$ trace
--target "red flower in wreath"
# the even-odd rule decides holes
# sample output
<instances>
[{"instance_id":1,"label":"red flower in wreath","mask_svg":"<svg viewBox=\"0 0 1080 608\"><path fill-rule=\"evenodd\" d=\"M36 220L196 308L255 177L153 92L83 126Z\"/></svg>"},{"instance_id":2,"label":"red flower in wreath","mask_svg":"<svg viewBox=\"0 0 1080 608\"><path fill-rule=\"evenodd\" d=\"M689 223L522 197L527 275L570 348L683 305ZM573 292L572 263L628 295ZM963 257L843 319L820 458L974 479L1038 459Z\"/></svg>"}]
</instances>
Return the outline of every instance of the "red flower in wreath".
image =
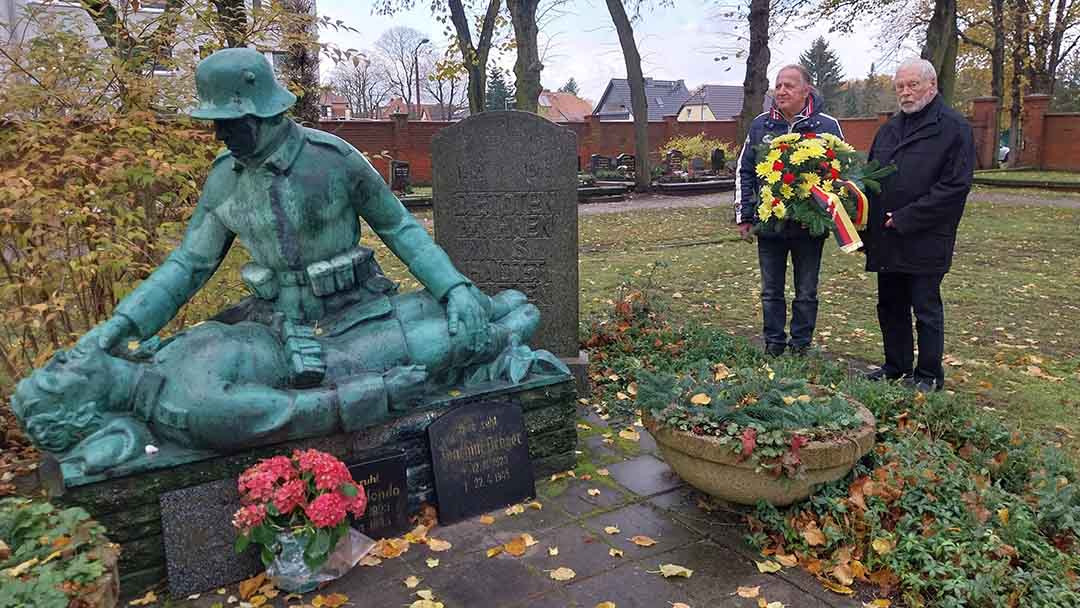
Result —
<instances>
[{"instance_id":1,"label":"red flower in wreath","mask_svg":"<svg viewBox=\"0 0 1080 608\"><path fill-rule=\"evenodd\" d=\"M782 161L778 160L774 162L773 167L772 167L774 171L781 171L783 170L785 165Z\"/></svg>"},{"instance_id":2,"label":"red flower in wreath","mask_svg":"<svg viewBox=\"0 0 1080 608\"><path fill-rule=\"evenodd\" d=\"M827 149L825 153L827 158L831 160L836 158L836 153L831 149Z\"/></svg>"},{"instance_id":3,"label":"red flower in wreath","mask_svg":"<svg viewBox=\"0 0 1080 608\"><path fill-rule=\"evenodd\" d=\"M783 173L782 182L789 185L793 183L796 179L795 174L789 172Z\"/></svg>"}]
</instances>

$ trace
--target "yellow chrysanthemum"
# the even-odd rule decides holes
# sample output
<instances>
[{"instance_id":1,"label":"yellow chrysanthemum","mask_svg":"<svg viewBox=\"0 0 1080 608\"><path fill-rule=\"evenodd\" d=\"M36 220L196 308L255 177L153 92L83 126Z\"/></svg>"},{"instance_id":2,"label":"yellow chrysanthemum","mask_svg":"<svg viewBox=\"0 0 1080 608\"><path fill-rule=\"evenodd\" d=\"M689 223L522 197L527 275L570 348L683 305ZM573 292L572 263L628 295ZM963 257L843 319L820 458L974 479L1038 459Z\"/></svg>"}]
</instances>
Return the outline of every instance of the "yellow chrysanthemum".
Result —
<instances>
[{"instance_id":1,"label":"yellow chrysanthemum","mask_svg":"<svg viewBox=\"0 0 1080 608\"><path fill-rule=\"evenodd\" d=\"M793 188L787 184L782 184L780 190L780 195L783 200L789 200L793 198L795 193Z\"/></svg>"},{"instance_id":2,"label":"yellow chrysanthemum","mask_svg":"<svg viewBox=\"0 0 1080 608\"><path fill-rule=\"evenodd\" d=\"M761 189L760 194L760 201L771 201L774 197L770 187L766 186Z\"/></svg>"},{"instance_id":3,"label":"yellow chrysanthemum","mask_svg":"<svg viewBox=\"0 0 1080 608\"><path fill-rule=\"evenodd\" d=\"M757 176L761 178L765 178L772 170L772 162L766 161L758 162L755 166L755 171Z\"/></svg>"},{"instance_id":4,"label":"yellow chrysanthemum","mask_svg":"<svg viewBox=\"0 0 1080 608\"><path fill-rule=\"evenodd\" d=\"M790 161L792 164L799 165L808 160L825 157L825 148L819 145L811 145L813 146L799 147L790 155Z\"/></svg>"},{"instance_id":5,"label":"yellow chrysanthemum","mask_svg":"<svg viewBox=\"0 0 1080 608\"><path fill-rule=\"evenodd\" d=\"M770 202L762 202L759 206L757 210L758 218L763 222L767 221L772 214L773 208Z\"/></svg>"},{"instance_id":6,"label":"yellow chrysanthemum","mask_svg":"<svg viewBox=\"0 0 1080 608\"><path fill-rule=\"evenodd\" d=\"M830 166L838 171L841 169L841 164L839 160L835 159L831 161Z\"/></svg>"},{"instance_id":7,"label":"yellow chrysanthemum","mask_svg":"<svg viewBox=\"0 0 1080 608\"><path fill-rule=\"evenodd\" d=\"M771 148L765 157L765 161L769 163L770 167L771 167L773 163L781 158L783 152L777 148Z\"/></svg>"},{"instance_id":8,"label":"yellow chrysanthemum","mask_svg":"<svg viewBox=\"0 0 1080 608\"><path fill-rule=\"evenodd\" d=\"M842 139L835 135L830 133L822 133L818 136L831 146L835 146L840 143L844 143Z\"/></svg>"},{"instance_id":9,"label":"yellow chrysanthemum","mask_svg":"<svg viewBox=\"0 0 1080 608\"><path fill-rule=\"evenodd\" d=\"M779 219L783 219L786 214L786 206L782 202L774 206L773 206L771 210L773 215Z\"/></svg>"},{"instance_id":10,"label":"yellow chrysanthemum","mask_svg":"<svg viewBox=\"0 0 1080 608\"><path fill-rule=\"evenodd\" d=\"M810 195L810 191L813 186L821 185L821 178L815 173L808 173L810 172L802 174L799 186L799 192L802 197L806 197Z\"/></svg>"},{"instance_id":11,"label":"yellow chrysanthemum","mask_svg":"<svg viewBox=\"0 0 1080 608\"><path fill-rule=\"evenodd\" d=\"M798 133L789 133L777 137L772 140L771 146L775 147L783 143L790 143L798 141L802 136Z\"/></svg>"},{"instance_id":12,"label":"yellow chrysanthemum","mask_svg":"<svg viewBox=\"0 0 1080 608\"><path fill-rule=\"evenodd\" d=\"M772 185L778 182L781 178L781 172L777 171L774 171L765 176L765 180L767 184Z\"/></svg>"},{"instance_id":13,"label":"yellow chrysanthemum","mask_svg":"<svg viewBox=\"0 0 1080 608\"><path fill-rule=\"evenodd\" d=\"M818 185L822 190L826 192L833 192L832 180L824 180Z\"/></svg>"}]
</instances>

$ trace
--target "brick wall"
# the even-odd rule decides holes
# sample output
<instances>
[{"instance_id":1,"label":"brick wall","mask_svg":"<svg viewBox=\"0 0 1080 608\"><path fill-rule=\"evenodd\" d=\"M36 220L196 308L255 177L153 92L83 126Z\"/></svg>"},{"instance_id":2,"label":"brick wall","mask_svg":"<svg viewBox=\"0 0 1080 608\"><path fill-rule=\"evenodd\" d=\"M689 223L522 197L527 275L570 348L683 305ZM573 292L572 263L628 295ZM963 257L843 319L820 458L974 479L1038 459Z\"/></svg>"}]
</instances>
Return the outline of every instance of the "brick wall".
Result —
<instances>
[{"instance_id":1,"label":"brick wall","mask_svg":"<svg viewBox=\"0 0 1080 608\"><path fill-rule=\"evenodd\" d=\"M367 155L385 179L389 174L389 161L377 156L386 151L392 158L409 162L414 183L431 183L431 141L435 134L452 123L446 122L408 121L405 114L396 114L388 121L330 121L321 123L320 127L345 139ZM1030 167L1065 170L1080 170L1080 114L1047 114L1048 99L1041 96L1028 96L1025 100L1022 164ZM602 122L590 116L585 122L562 124L577 134L579 167L585 168L592 153L610 156L634 152L633 124L629 122ZM735 121L680 122L670 116L666 121L649 123L649 134L653 161L659 160L658 147L674 136L690 136L702 133L709 137L735 144L737 125ZM991 125L996 98L979 98L974 103L971 117L980 168L996 167L997 138ZM860 150L867 152L877 130L889 117L890 113L881 113L877 117L840 119L846 140Z\"/></svg>"},{"instance_id":2,"label":"brick wall","mask_svg":"<svg viewBox=\"0 0 1080 608\"><path fill-rule=\"evenodd\" d=\"M1041 144L1043 148L1042 161L1042 168L1052 170L1080 171L1080 114L1049 113L1045 116L1043 137Z\"/></svg>"}]
</instances>

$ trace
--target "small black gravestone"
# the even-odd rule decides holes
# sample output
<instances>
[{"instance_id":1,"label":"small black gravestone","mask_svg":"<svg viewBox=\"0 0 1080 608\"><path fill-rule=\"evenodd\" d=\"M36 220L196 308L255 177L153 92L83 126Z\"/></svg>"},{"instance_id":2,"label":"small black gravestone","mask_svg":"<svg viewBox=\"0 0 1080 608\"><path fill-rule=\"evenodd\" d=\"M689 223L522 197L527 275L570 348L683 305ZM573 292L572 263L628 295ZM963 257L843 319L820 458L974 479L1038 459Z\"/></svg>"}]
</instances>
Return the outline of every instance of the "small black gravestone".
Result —
<instances>
[{"instance_id":1,"label":"small black gravestone","mask_svg":"<svg viewBox=\"0 0 1080 608\"><path fill-rule=\"evenodd\" d=\"M398 192L406 191L410 184L410 167L409 163L405 161L393 160L391 163L391 171L392 177L391 190Z\"/></svg>"},{"instance_id":2,"label":"small black gravestone","mask_svg":"<svg viewBox=\"0 0 1080 608\"><path fill-rule=\"evenodd\" d=\"M627 172L635 172L636 168L636 159L634 155L626 153L623 153L616 157L616 164L620 167L625 167Z\"/></svg>"},{"instance_id":3,"label":"small black gravestone","mask_svg":"<svg viewBox=\"0 0 1080 608\"><path fill-rule=\"evenodd\" d=\"M200 485L167 492L160 496L162 535L165 552L169 593L176 598L224 586L253 576L264 569L255 546L240 555L233 550L238 531L231 524L233 515L241 507L236 479L228 478Z\"/></svg>"},{"instance_id":4,"label":"small black gravestone","mask_svg":"<svg viewBox=\"0 0 1080 608\"><path fill-rule=\"evenodd\" d=\"M593 154L590 158L590 164L591 172L594 173L599 170L610 170L612 167L612 162L611 158L598 154Z\"/></svg>"},{"instance_id":5,"label":"small black gravestone","mask_svg":"<svg viewBox=\"0 0 1080 608\"><path fill-rule=\"evenodd\" d=\"M363 516L353 521L353 527L365 535L376 539L396 536L408 528L407 496L406 455L404 449L393 450L361 455L354 463L348 464L348 469L354 480L365 488L367 499L367 507Z\"/></svg>"},{"instance_id":6,"label":"small black gravestone","mask_svg":"<svg viewBox=\"0 0 1080 608\"><path fill-rule=\"evenodd\" d=\"M723 171L725 162L725 154L723 149L718 148L713 150L711 157L711 170L715 173Z\"/></svg>"},{"instance_id":7,"label":"small black gravestone","mask_svg":"<svg viewBox=\"0 0 1080 608\"><path fill-rule=\"evenodd\" d=\"M693 172L698 173L706 171L706 165L704 159L696 157L691 159L690 163L690 167Z\"/></svg>"},{"instance_id":8,"label":"small black gravestone","mask_svg":"<svg viewBox=\"0 0 1080 608\"><path fill-rule=\"evenodd\" d=\"M451 410L433 422L428 429L440 523L448 524L476 514L483 513L535 496L534 478L520 405L498 402L479 402Z\"/></svg>"},{"instance_id":9,"label":"small black gravestone","mask_svg":"<svg viewBox=\"0 0 1080 608\"><path fill-rule=\"evenodd\" d=\"M666 159L666 164L667 162L669 172L678 170L682 170L683 156L682 152L678 150L673 150L668 152Z\"/></svg>"}]
</instances>

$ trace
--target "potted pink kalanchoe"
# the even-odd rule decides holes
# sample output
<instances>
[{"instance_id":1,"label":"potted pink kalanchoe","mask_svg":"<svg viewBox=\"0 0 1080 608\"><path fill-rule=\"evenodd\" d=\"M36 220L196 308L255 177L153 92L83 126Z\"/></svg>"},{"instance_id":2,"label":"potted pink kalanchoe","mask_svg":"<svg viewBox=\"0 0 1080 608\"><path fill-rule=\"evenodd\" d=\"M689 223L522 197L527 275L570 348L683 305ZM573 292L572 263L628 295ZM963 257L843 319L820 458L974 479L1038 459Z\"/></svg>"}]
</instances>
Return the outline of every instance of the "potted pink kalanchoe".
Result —
<instances>
[{"instance_id":1,"label":"potted pink kalanchoe","mask_svg":"<svg viewBox=\"0 0 1080 608\"><path fill-rule=\"evenodd\" d=\"M308 592L323 582L338 578L355 565L373 546L373 541L350 527L348 516L361 517L366 509L367 499L363 486L354 482L346 466L334 456L314 449L294 451L291 456L277 456L260 461L243 472L237 480L242 506L234 515L233 524L239 532L235 550L242 553L253 543L261 546L260 557L279 589L292 592Z\"/></svg>"}]
</instances>

